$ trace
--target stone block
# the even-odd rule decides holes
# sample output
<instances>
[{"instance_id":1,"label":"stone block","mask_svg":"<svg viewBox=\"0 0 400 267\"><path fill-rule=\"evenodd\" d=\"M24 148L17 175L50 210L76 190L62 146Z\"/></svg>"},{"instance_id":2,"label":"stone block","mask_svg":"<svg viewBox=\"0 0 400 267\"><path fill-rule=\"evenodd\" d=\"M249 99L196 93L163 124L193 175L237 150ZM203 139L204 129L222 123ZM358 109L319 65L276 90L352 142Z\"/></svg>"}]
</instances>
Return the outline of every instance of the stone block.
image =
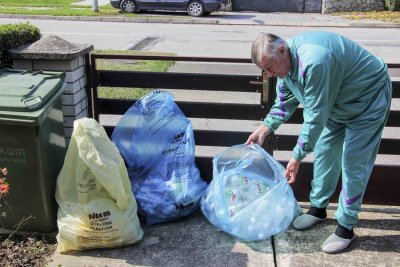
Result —
<instances>
[{"instance_id":1,"label":"stone block","mask_svg":"<svg viewBox=\"0 0 400 267\"><path fill-rule=\"evenodd\" d=\"M66 138L71 138L73 130L73 128L64 128L64 134Z\"/></svg>"},{"instance_id":2,"label":"stone block","mask_svg":"<svg viewBox=\"0 0 400 267\"><path fill-rule=\"evenodd\" d=\"M73 128L73 122L78 119L86 117L88 117L88 110L87 108L83 110L82 111L82 112L74 116L64 116L64 128Z\"/></svg>"},{"instance_id":3,"label":"stone block","mask_svg":"<svg viewBox=\"0 0 400 267\"><path fill-rule=\"evenodd\" d=\"M33 62L30 60L13 60L14 67L15 69L28 70L32 70L33 68Z\"/></svg>"},{"instance_id":4,"label":"stone block","mask_svg":"<svg viewBox=\"0 0 400 267\"><path fill-rule=\"evenodd\" d=\"M73 94L63 94L61 97L62 105L75 105L81 101L82 99L86 97L86 92L85 88L83 88L77 92Z\"/></svg>"},{"instance_id":5,"label":"stone block","mask_svg":"<svg viewBox=\"0 0 400 267\"><path fill-rule=\"evenodd\" d=\"M65 138L65 143L67 148L68 148L71 138Z\"/></svg>"},{"instance_id":6,"label":"stone block","mask_svg":"<svg viewBox=\"0 0 400 267\"><path fill-rule=\"evenodd\" d=\"M80 102L81 104L81 108L83 109L87 109L88 105L88 101L86 97Z\"/></svg>"},{"instance_id":7,"label":"stone block","mask_svg":"<svg viewBox=\"0 0 400 267\"><path fill-rule=\"evenodd\" d=\"M64 116L64 132L66 147L68 147L72 134L74 121L81 118L88 117L88 110L87 108L83 110L81 110L83 111L75 116Z\"/></svg>"},{"instance_id":8,"label":"stone block","mask_svg":"<svg viewBox=\"0 0 400 267\"><path fill-rule=\"evenodd\" d=\"M84 56L80 56L79 58L78 56L79 67L82 66L86 65L85 64Z\"/></svg>"},{"instance_id":9,"label":"stone block","mask_svg":"<svg viewBox=\"0 0 400 267\"><path fill-rule=\"evenodd\" d=\"M75 105L64 105L63 104L62 109L64 116L75 116L83 111L87 106L87 98L85 98L80 102Z\"/></svg>"},{"instance_id":10,"label":"stone block","mask_svg":"<svg viewBox=\"0 0 400 267\"><path fill-rule=\"evenodd\" d=\"M81 87L85 87L87 83L86 82L86 76L83 77L79 80L80 84Z\"/></svg>"},{"instance_id":11,"label":"stone block","mask_svg":"<svg viewBox=\"0 0 400 267\"><path fill-rule=\"evenodd\" d=\"M70 83L67 83L67 88L65 92L65 94L74 94L81 90L81 89L85 87L83 85L82 87L80 80Z\"/></svg>"},{"instance_id":12,"label":"stone block","mask_svg":"<svg viewBox=\"0 0 400 267\"><path fill-rule=\"evenodd\" d=\"M41 70L60 71L66 71L70 72L76 70L79 66L79 62L78 58L74 58L76 59L68 60L37 60L33 61L33 66L35 70Z\"/></svg>"},{"instance_id":13,"label":"stone block","mask_svg":"<svg viewBox=\"0 0 400 267\"><path fill-rule=\"evenodd\" d=\"M85 70L84 66L79 67L79 68L72 71L68 72L65 73L65 78L66 82L74 82L82 78L85 74Z\"/></svg>"},{"instance_id":14,"label":"stone block","mask_svg":"<svg viewBox=\"0 0 400 267\"><path fill-rule=\"evenodd\" d=\"M74 116L64 116L64 127L67 128L73 128L74 126L74 122L75 120L88 117L88 113L89 113L88 109L83 109L82 112Z\"/></svg>"}]
</instances>

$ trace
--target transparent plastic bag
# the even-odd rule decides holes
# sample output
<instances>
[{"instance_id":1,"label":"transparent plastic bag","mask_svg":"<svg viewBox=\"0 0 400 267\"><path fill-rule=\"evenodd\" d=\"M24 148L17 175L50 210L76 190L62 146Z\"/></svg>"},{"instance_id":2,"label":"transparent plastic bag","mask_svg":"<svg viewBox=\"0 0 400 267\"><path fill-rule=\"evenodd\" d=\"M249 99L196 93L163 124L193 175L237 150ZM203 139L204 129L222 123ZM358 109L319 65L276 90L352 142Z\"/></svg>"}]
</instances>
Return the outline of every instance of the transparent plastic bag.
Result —
<instances>
[{"instance_id":1,"label":"transparent plastic bag","mask_svg":"<svg viewBox=\"0 0 400 267\"><path fill-rule=\"evenodd\" d=\"M299 207L291 189L283 175L284 168L257 144L253 145L237 145L229 148L216 155L213 161L213 179L207 189L206 195L201 199L201 209L203 213L212 224L218 228L243 240L261 240L286 230L299 211Z\"/></svg>"},{"instance_id":2,"label":"transparent plastic bag","mask_svg":"<svg viewBox=\"0 0 400 267\"><path fill-rule=\"evenodd\" d=\"M205 192L207 185L201 178L199 171L195 165L195 148L192 125L176 104L172 95L166 91L156 90L141 98L125 113L116 126L112 135L112 139L127 163L133 191L137 200L140 214L144 216L148 225L179 219L191 213L199 207L201 198Z\"/></svg>"},{"instance_id":3,"label":"transparent plastic bag","mask_svg":"<svg viewBox=\"0 0 400 267\"><path fill-rule=\"evenodd\" d=\"M123 159L115 146L108 137L103 127L93 119L85 118L74 121L74 128L63 166L57 179L56 199L59 206L57 220L59 231L57 237L58 245L56 249L60 252L97 248L111 248L135 243L142 239L143 234L137 214L137 204L131 190L131 186Z\"/></svg>"}]
</instances>

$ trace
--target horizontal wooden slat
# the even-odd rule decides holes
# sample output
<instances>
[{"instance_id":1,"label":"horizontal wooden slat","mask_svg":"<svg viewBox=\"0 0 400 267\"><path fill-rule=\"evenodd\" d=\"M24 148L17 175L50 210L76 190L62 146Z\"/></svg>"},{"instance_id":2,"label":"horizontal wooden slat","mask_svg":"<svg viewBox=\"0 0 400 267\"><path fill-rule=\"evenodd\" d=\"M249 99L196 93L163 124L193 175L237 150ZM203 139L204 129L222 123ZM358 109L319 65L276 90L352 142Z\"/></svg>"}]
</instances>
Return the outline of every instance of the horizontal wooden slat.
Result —
<instances>
[{"instance_id":1,"label":"horizontal wooden slat","mask_svg":"<svg viewBox=\"0 0 400 267\"><path fill-rule=\"evenodd\" d=\"M239 144L245 142L250 134L246 132L236 132L220 131L194 130L194 140L196 145L205 146L216 146L227 147ZM115 126L104 126L105 130L110 138Z\"/></svg>"},{"instance_id":2,"label":"horizontal wooden slat","mask_svg":"<svg viewBox=\"0 0 400 267\"><path fill-rule=\"evenodd\" d=\"M230 58L216 57L195 57L179 56L157 55L139 55L117 54L101 54L91 53L91 62L94 63L96 59L107 59L130 60L141 60L146 61L144 60L157 61L171 61L194 62L210 62L219 63L217 62L224 63L239 63L252 64L252 60L249 58L234 58L228 57Z\"/></svg>"},{"instance_id":3,"label":"horizontal wooden slat","mask_svg":"<svg viewBox=\"0 0 400 267\"><path fill-rule=\"evenodd\" d=\"M263 110L261 105L253 104L241 104L219 103L204 103L182 102L176 102L182 111L187 117L196 118L228 119L245 120L260 120L264 118Z\"/></svg>"},{"instance_id":4,"label":"horizontal wooden slat","mask_svg":"<svg viewBox=\"0 0 400 267\"><path fill-rule=\"evenodd\" d=\"M129 100L109 99L97 99L98 103L96 108L98 109L97 112L99 114L105 114L122 115L138 100L136 99Z\"/></svg>"},{"instance_id":5,"label":"horizontal wooden slat","mask_svg":"<svg viewBox=\"0 0 400 267\"><path fill-rule=\"evenodd\" d=\"M302 124L303 122L303 108L297 108L296 110L291 117L286 123L295 124Z\"/></svg>"},{"instance_id":6,"label":"horizontal wooden slat","mask_svg":"<svg viewBox=\"0 0 400 267\"><path fill-rule=\"evenodd\" d=\"M382 138L379 149L378 153L381 154L387 154L396 155L400 155L400 139L392 139Z\"/></svg>"},{"instance_id":7,"label":"horizontal wooden slat","mask_svg":"<svg viewBox=\"0 0 400 267\"><path fill-rule=\"evenodd\" d=\"M111 138L112 133L115 127L113 126L103 126L103 127L105 130L109 138Z\"/></svg>"},{"instance_id":8,"label":"horizontal wooden slat","mask_svg":"<svg viewBox=\"0 0 400 267\"><path fill-rule=\"evenodd\" d=\"M400 125L400 111L396 110L391 110L389 116L386 126L395 127L399 127ZM286 122L288 123L295 124L299 124L303 123L303 108L298 108L294 113L291 118Z\"/></svg>"},{"instance_id":9,"label":"horizontal wooden slat","mask_svg":"<svg viewBox=\"0 0 400 267\"><path fill-rule=\"evenodd\" d=\"M400 199L398 191L400 187L400 181L399 176L400 170L400 166L386 165L376 165L373 170L372 174L367 187L366 194L364 203L373 204L399 205L400 205Z\"/></svg>"},{"instance_id":10,"label":"horizontal wooden slat","mask_svg":"<svg viewBox=\"0 0 400 267\"><path fill-rule=\"evenodd\" d=\"M395 68L400 68L400 63L386 63L389 69L390 68L394 68L397 69Z\"/></svg>"},{"instance_id":11,"label":"horizontal wooden slat","mask_svg":"<svg viewBox=\"0 0 400 267\"><path fill-rule=\"evenodd\" d=\"M400 98L400 81L393 81L392 79L392 87L393 89L392 94L392 98ZM275 84L274 81L275 80L270 80L271 83ZM273 94L275 98L276 94L276 93L274 92Z\"/></svg>"},{"instance_id":12,"label":"horizontal wooden slat","mask_svg":"<svg viewBox=\"0 0 400 267\"><path fill-rule=\"evenodd\" d=\"M400 125L400 111L395 111L391 110L389 116L388 120L386 124L386 126L395 127L399 127Z\"/></svg>"},{"instance_id":13,"label":"horizontal wooden slat","mask_svg":"<svg viewBox=\"0 0 400 267\"><path fill-rule=\"evenodd\" d=\"M400 198L398 195L398 188L400 188L400 179L398 179L398 174L400 170L400 166L384 165L375 165L371 175L363 201L364 204L398 205L400 205ZM295 183L292 186L296 197L298 201L309 201L309 193L311 189L311 180L313 176L312 163L302 163ZM341 181L339 181L337 190L331 199L332 202L337 202L341 187ZM286 166L287 162L281 162L282 166Z\"/></svg>"},{"instance_id":14,"label":"horizontal wooden slat","mask_svg":"<svg viewBox=\"0 0 400 267\"><path fill-rule=\"evenodd\" d=\"M262 105L252 104L242 104L220 103L194 102L185 102L177 101L176 103L187 117L196 118L230 119L247 120L261 120L263 117ZM125 113L135 102L135 100L127 100L105 99L98 99L98 114L113 114L120 115Z\"/></svg>"},{"instance_id":15,"label":"horizontal wooden slat","mask_svg":"<svg viewBox=\"0 0 400 267\"><path fill-rule=\"evenodd\" d=\"M194 130L195 145L206 146L215 146L228 147L239 144L244 143L248 138L251 132L239 132L225 131L203 130Z\"/></svg>"},{"instance_id":16,"label":"horizontal wooden slat","mask_svg":"<svg viewBox=\"0 0 400 267\"><path fill-rule=\"evenodd\" d=\"M210 183L212 179L213 175L213 169L212 158L206 157L196 157L195 161L196 165L200 172L200 176L208 183Z\"/></svg>"},{"instance_id":17,"label":"horizontal wooden slat","mask_svg":"<svg viewBox=\"0 0 400 267\"><path fill-rule=\"evenodd\" d=\"M296 144L298 136L296 135L275 135L271 137L272 146L274 147L274 150L289 151L293 149ZM378 153L383 154L400 155L400 139L394 139L382 138L380 146Z\"/></svg>"},{"instance_id":18,"label":"horizontal wooden slat","mask_svg":"<svg viewBox=\"0 0 400 267\"><path fill-rule=\"evenodd\" d=\"M129 87L152 88L199 90L208 90L250 92L255 92L262 89L262 86L258 85L250 84L250 81L259 81L262 77L251 75L239 75L217 74L189 73L156 72L144 72L122 71L97 71L96 81L98 82L97 86L120 87Z\"/></svg>"},{"instance_id":19,"label":"horizontal wooden slat","mask_svg":"<svg viewBox=\"0 0 400 267\"><path fill-rule=\"evenodd\" d=\"M392 81L393 92L392 93L392 98L400 98L400 81Z\"/></svg>"}]
</instances>

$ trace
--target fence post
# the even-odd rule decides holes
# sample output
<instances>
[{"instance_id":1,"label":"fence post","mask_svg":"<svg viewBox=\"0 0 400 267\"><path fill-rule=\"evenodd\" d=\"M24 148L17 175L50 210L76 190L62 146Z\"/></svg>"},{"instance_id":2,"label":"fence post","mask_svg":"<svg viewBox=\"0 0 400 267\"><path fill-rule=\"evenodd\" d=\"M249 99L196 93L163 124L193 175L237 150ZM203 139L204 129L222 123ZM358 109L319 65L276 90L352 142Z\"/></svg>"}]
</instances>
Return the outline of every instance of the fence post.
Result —
<instances>
[{"instance_id":1,"label":"fence post","mask_svg":"<svg viewBox=\"0 0 400 267\"><path fill-rule=\"evenodd\" d=\"M57 36L47 36L26 47L10 50L9 53L12 60L14 68L19 69L26 70L65 71L65 80L67 85L67 89L62 96L62 108L64 120L64 132L66 140L66 144L68 147L73 128L73 121L80 118L88 116L88 87L90 80L87 72L88 56L94 45L80 44L73 44Z\"/></svg>"}]
</instances>

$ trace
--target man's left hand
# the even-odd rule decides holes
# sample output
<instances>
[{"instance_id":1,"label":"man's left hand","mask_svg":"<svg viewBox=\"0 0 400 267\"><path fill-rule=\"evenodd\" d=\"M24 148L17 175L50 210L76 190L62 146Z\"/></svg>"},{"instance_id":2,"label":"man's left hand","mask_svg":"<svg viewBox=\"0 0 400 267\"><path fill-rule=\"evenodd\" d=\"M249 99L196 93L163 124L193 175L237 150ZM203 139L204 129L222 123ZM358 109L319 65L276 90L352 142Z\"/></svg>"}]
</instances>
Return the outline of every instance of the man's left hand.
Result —
<instances>
[{"instance_id":1,"label":"man's left hand","mask_svg":"<svg viewBox=\"0 0 400 267\"><path fill-rule=\"evenodd\" d=\"M291 184L292 184L295 182L298 170L300 165L300 161L293 158L291 158L291 159L288 163L286 169L284 173L284 176L288 179L288 183Z\"/></svg>"}]
</instances>

